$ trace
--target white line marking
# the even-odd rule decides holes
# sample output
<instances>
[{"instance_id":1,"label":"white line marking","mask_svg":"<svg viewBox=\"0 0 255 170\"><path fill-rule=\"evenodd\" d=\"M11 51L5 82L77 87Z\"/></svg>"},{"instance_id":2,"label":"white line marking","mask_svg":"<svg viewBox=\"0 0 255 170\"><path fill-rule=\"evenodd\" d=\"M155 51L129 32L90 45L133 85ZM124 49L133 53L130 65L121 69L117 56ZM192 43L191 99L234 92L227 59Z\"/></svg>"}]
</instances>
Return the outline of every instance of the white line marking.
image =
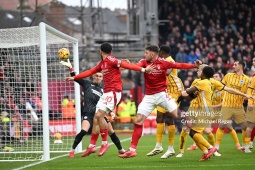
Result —
<instances>
[{"instance_id":1,"label":"white line marking","mask_svg":"<svg viewBox=\"0 0 255 170\"><path fill-rule=\"evenodd\" d=\"M19 168L13 169L14 170L20 170L30 167L43 163L48 161L41 161L39 162L38 162L26 165ZM63 157L68 156L68 154L63 154L65 155L59 155L61 156L54 157L49 160L50 161ZM124 142L130 140L131 138L130 137L122 140L120 140L120 142ZM111 145L115 144L111 142L110 145ZM102 147L100 146L96 147L98 148ZM80 153L82 152L77 152Z\"/></svg>"}]
</instances>

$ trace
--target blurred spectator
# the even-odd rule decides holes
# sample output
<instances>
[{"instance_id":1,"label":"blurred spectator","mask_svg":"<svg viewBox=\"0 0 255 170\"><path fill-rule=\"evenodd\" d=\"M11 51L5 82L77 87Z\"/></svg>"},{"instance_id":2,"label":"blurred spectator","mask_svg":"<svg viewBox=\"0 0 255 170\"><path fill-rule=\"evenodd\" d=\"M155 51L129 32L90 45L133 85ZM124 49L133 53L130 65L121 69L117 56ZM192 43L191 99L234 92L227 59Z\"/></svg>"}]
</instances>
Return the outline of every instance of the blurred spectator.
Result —
<instances>
[{"instance_id":1,"label":"blurred spectator","mask_svg":"<svg viewBox=\"0 0 255 170\"><path fill-rule=\"evenodd\" d=\"M186 63L192 63L192 64L197 60L200 58L193 52L195 51L189 51L191 52L187 55L186 59Z\"/></svg>"},{"instance_id":2,"label":"blurred spectator","mask_svg":"<svg viewBox=\"0 0 255 170\"><path fill-rule=\"evenodd\" d=\"M181 62L182 63L186 62L187 55L184 51L184 49L181 45L179 48L179 50L176 55L175 57L175 61L177 62Z\"/></svg>"}]
</instances>

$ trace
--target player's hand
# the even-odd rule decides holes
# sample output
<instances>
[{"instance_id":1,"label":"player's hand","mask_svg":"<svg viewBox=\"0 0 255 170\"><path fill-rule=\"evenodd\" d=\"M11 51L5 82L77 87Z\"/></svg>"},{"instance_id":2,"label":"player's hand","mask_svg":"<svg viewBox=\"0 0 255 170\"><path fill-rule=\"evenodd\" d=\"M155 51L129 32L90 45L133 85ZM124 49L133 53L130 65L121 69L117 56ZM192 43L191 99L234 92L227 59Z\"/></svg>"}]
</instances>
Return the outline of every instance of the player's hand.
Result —
<instances>
[{"instance_id":1,"label":"player's hand","mask_svg":"<svg viewBox=\"0 0 255 170\"><path fill-rule=\"evenodd\" d=\"M149 65L145 68L145 72L148 73L154 72L156 69L155 70L155 65L151 64Z\"/></svg>"},{"instance_id":2,"label":"player's hand","mask_svg":"<svg viewBox=\"0 0 255 170\"><path fill-rule=\"evenodd\" d=\"M69 69L73 67L72 66L69 59L67 59L67 62L66 62L62 60L60 61L60 65L61 64L69 68Z\"/></svg>"},{"instance_id":3,"label":"player's hand","mask_svg":"<svg viewBox=\"0 0 255 170\"><path fill-rule=\"evenodd\" d=\"M74 77L68 77L63 80L65 81L74 81Z\"/></svg>"},{"instance_id":4,"label":"player's hand","mask_svg":"<svg viewBox=\"0 0 255 170\"><path fill-rule=\"evenodd\" d=\"M251 99L249 100L255 100L253 96L245 94L245 100Z\"/></svg>"},{"instance_id":5,"label":"player's hand","mask_svg":"<svg viewBox=\"0 0 255 170\"><path fill-rule=\"evenodd\" d=\"M194 63L194 65L198 68L202 63L202 61L198 60L197 59Z\"/></svg>"},{"instance_id":6,"label":"player's hand","mask_svg":"<svg viewBox=\"0 0 255 170\"><path fill-rule=\"evenodd\" d=\"M248 110L251 111L253 110L253 105L248 105Z\"/></svg>"},{"instance_id":7,"label":"player's hand","mask_svg":"<svg viewBox=\"0 0 255 170\"><path fill-rule=\"evenodd\" d=\"M116 113L110 112L111 119L114 120L116 115L114 114Z\"/></svg>"}]
</instances>

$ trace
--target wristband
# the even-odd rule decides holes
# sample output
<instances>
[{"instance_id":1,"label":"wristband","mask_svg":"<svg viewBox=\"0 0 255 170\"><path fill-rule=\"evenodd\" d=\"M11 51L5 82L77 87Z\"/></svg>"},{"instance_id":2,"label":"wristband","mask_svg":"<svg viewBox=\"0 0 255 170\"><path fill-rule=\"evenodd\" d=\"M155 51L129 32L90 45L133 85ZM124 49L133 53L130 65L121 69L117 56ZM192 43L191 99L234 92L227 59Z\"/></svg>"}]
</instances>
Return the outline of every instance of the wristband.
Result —
<instances>
[{"instance_id":1,"label":"wristband","mask_svg":"<svg viewBox=\"0 0 255 170\"><path fill-rule=\"evenodd\" d=\"M71 72L74 72L74 68L70 67L72 68L69 68L70 73Z\"/></svg>"},{"instance_id":2,"label":"wristband","mask_svg":"<svg viewBox=\"0 0 255 170\"><path fill-rule=\"evenodd\" d=\"M146 70L147 69L143 68L142 67L141 72L145 72Z\"/></svg>"}]
</instances>

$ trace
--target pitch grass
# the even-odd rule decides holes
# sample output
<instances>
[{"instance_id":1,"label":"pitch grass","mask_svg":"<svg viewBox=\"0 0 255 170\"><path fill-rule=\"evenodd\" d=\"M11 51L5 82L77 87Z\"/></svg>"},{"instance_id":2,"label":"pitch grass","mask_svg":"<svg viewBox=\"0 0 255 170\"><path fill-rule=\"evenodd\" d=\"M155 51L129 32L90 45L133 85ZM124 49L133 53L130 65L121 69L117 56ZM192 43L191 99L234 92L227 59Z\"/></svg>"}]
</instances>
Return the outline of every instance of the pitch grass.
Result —
<instances>
[{"instance_id":1,"label":"pitch grass","mask_svg":"<svg viewBox=\"0 0 255 170\"><path fill-rule=\"evenodd\" d=\"M185 151L185 154L183 158L177 158L174 156L168 159L160 159L160 156L164 153L151 157L147 157L146 154L154 148L155 144L155 136L153 135L143 136L140 141L137 150L138 156L134 158L126 159L118 158L118 155L116 147L113 144L103 157L98 157L97 154L93 154L88 157L82 158L81 153L77 153L73 159L68 158L66 154L53 154L50 156L54 159L46 162L0 162L0 169L6 170L13 169L40 170L63 170L68 169L73 170L96 169L119 169L117 170L126 169L138 170L145 169L164 169L201 170L217 170L223 169L226 170L232 170L236 169L240 170L245 169L254 169L255 165L255 153L246 154L236 149L233 141L229 135L225 134L222 142L220 151L222 155L221 157L217 157L213 156L207 161L203 162L198 162L202 154L200 150L190 151ZM120 136L119 134L120 139L123 140L122 144L124 148L128 148L131 140L125 140L130 137L130 135ZM175 142L175 149L177 155L178 153L178 145L179 135L176 135ZM167 135L165 135L163 141L164 147L164 151L168 150L167 149ZM90 139L86 136L83 141L84 148L86 147L89 140ZM189 146L192 142L191 138L188 136L187 146ZM239 139L241 139L241 135L238 133ZM32 164L36 164L37 165L28 166ZM53 157L59 157L55 159Z\"/></svg>"}]
</instances>

